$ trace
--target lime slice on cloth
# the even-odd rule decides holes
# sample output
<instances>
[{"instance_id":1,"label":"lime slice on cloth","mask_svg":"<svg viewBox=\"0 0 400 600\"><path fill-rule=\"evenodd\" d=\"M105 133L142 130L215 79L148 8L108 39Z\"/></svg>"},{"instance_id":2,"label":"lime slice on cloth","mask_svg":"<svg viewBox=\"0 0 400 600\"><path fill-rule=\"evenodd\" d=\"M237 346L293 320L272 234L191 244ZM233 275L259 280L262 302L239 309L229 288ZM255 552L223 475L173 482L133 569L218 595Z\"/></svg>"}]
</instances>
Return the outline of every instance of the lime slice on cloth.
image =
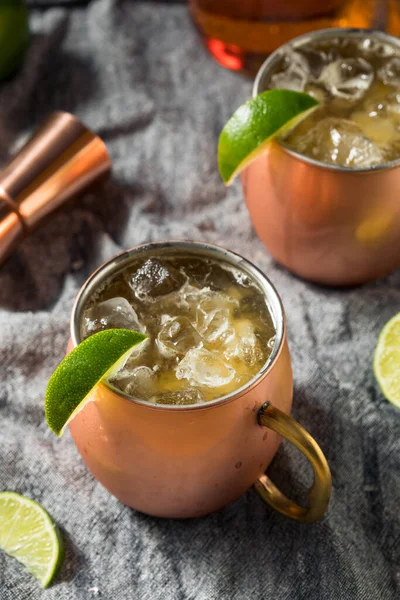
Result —
<instances>
[{"instance_id":1,"label":"lime slice on cloth","mask_svg":"<svg viewBox=\"0 0 400 600\"><path fill-rule=\"evenodd\" d=\"M239 107L226 124L220 135L218 147L218 165L221 176L226 185L231 184L235 176L239 173L251 162L266 150L267 145L273 136L285 133L317 106L318 102L311 96L304 93L281 89L275 89L263 92Z\"/></svg>"},{"instance_id":2,"label":"lime slice on cloth","mask_svg":"<svg viewBox=\"0 0 400 600\"><path fill-rule=\"evenodd\" d=\"M23 564L31 574L35 576L43 587L47 587L56 574L62 562L64 554L62 538L56 526L52 521L48 513L37 503L21 495L11 492L0 492L0 549Z\"/></svg>"},{"instance_id":3,"label":"lime slice on cloth","mask_svg":"<svg viewBox=\"0 0 400 600\"><path fill-rule=\"evenodd\" d=\"M146 339L145 335L131 330L119 329L110 329L96 333L82 342L64 358L51 377L47 387L45 402L46 420L51 430L60 437L68 423L84 405L90 392L101 380L106 379L118 370L136 345Z\"/></svg>"},{"instance_id":4,"label":"lime slice on cloth","mask_svg":"<svg viewBox=\"0 0 400 600\"><path fill-rule=\"evenodd\" d=\"M386 398L398 408L400 408L400 313L387 322L381 331L375 351L373 364L375 376L377 380L382 392Z\"/></svg>"},{"instance_id":5,"label":"lime slice on cloth","mask_svg":"<svg viewBox=\"0 0 400 600\"><path fill-rule=\"evenodd\" d=\"M27 9L23 0L4 0L0 2L0 79L4 79L10 75L21 66L30 39L28 20L28 14Z\"/></svg>"}]
</instances>

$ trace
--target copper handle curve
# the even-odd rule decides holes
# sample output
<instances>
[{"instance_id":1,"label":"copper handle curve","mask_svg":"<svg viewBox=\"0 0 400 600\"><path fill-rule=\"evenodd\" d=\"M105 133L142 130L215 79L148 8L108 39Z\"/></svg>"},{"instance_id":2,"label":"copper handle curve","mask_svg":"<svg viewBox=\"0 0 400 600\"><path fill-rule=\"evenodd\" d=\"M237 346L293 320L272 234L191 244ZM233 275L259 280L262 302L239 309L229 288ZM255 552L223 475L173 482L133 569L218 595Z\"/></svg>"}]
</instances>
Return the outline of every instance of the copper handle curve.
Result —
<instances>
[{"instance_id":1,"label":"copper handle curve","mask_svg":"<svg viewBox=\"0 0 400 600\"><path fill-rule=\"evenodd\" d=\"M267 401L260 409L258 413L258 421L260 425L271 429L293 444L304 454L311 464L314 474L314 481L308 493L309 507L302 507L295 503L285 496L265 474L258 479L254 485L257 492L264 501L275 510L293 519L303 523L312 523L320 519L324 514L328 506L332 487L331 473L326 459L317 443L307 431L289 415L274 407Z\"/></svg>"}]
</instances>

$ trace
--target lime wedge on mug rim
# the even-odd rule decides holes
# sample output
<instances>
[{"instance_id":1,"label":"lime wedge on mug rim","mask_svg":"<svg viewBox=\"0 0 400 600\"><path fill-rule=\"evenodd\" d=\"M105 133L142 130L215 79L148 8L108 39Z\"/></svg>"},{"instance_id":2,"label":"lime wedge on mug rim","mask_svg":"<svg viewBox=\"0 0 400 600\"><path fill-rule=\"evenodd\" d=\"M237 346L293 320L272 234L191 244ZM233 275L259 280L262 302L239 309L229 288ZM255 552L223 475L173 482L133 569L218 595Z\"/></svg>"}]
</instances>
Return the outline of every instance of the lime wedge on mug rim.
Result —
<instances>
[{"instance_id":1,"label":"lime wedge on mug rim","mask_svg":"<svg viewBox=\"0 0 400 600\"><path fill-rule=\"evenodd\" d=\"M235 177L249 164L265 151L269 143L273 137L286 133L318 106L318 102L311 96L305 93L282 89L274 89L263 92L239 107L224 127L220 135L218 147L218 165L221 176L226 185L230 185Z\"/></svg>"},{"instance_id":2,"label":"lime wedge on mug rim","mask_svg":"<svg viewBox=\"0 0 400 600\"><path fill-rule=\"evenodd\" d=\"M381 331L375 351L373 365L375 376L382 392L386 399L398 408L400 408L400 313L388 321Z\"/></svg>"},{"instance_id":3,"label":"lime wedge on mug rim","mask_svg":"<svg viewBox=\"0 0 400 600\"><path fill-rule=\"evenodd\" d=\"M49 381L46 392L45 405L46 419L50 429L60 437L64 431L66 426L77 413L85 404L91 391L101 380L105 380L118 370L137 344L141 343L147 337L143 334L135 331L123 329L109 329L92 335L82 342L66 356L54 372Z\"/></svg>"},{"instance_id":4,"label":"lime wedge on mug rim","mask_svg":"<svg viewBox=\"0 0 400 600\"><path fill-rule=\"evenodd\" d=\"M45 509L32 500L21 495L11 492L0 492L0 549L23 564L27 569L40 583L43 587L47 587L58 571L62 563L64 555L64 545L59 530Z\"/></svg>"}]
</instances>

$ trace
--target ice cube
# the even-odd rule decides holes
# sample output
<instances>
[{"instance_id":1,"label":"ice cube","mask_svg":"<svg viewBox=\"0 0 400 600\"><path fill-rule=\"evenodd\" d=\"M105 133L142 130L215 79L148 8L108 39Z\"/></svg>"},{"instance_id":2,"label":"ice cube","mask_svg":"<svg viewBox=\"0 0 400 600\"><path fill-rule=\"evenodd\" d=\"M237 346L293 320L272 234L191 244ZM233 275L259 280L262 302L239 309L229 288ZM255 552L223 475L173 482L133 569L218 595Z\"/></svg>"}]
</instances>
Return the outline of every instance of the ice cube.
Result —
<instances>
[{"instance_id":1,"label":"ice cube","mask_svg":"<svg viewBox=\"0 0 400 600\"><path fill-rule=\"evenodd\" d=\"M248 319L238 319L232 323L234 325L236 336L227 344L227 348L224 353L226 358L229 359L235 358L240 360L251 366L255 365L263 360L264 354L260 346L260 342L255 333L253 325Z\"/></svg>"},{"instance_id":2,"label":"ice cube","mask_svg":"<svg viewBox=\"0 0 400 600\"><path fill-rule=\"evenodd\" d=\"M394 57L386 61L384 65L378 70L378 77L384 84L389 85L395 87L400 87L400 58Z\"/></svg>"},{"instance_id":3,"label":"ice cube","mask_svg":"<svg viewBox=\"0 0 400 600\"><path fill-rule=\"evenodd\" d=\"M326 102L328 94L326 90L318 84L310 83L308 83L304 91L310 95L321 104L323 104Z\"/></svg>"},{"instance_id":4,"label":"ice cube","mask_svg":"<svg viewBox=\"0 0 400 600\"><path fill-rule=\"evenodd\" d=\"M117 297L102 302L86 310L83 317L83 332L85 337L92 334L105 329L116 328L120 328L131 329L136 331L143 332L145 328L140 324L137 314L127 300L121 297Z\"/></svg>"},{"instance_id":5,"label":"ice cube","mask_svg":"<svg viewBox=\"0 0 400 600\"><path fill-rule=\"evenodd\" d=\"M190 388L181 390L166 392L159 392L150 398L150 402L159 404L178 405L188 405L200 403L204 403L205 401L203 396L200 391L194 388Z\"/></svg>"},{"instance_id":6,"label":"ice cube","mask_svg":"<svg viewBox=\"0 0 400 600\"><path fill-rule=\"evenodd\" d=\"M199 334L192 325L187 317L183 316L167 318L162 325L157 337L156 343L161 354L166 357L182 356L187 353L190 349L199 347L201 344L201 338Z\"/></svg>"},{"instance_id":7,"label":"ice cube","mask_svg":"<svg viewBox=\"0 0 400 600\"><path fill-rule=\"evenodd\" d=\"M392 92L384 99L383 105L386 109L388 115L397 121L400 119L400 93L396 92Z\"/></svg>"},{"instance_id":8,"label":"ice cube","mask_svg":"<svg viewBox=\"0 0 400 600\"><path fill-rule=\"evenodd\" d=\"M184 257L180 259L181 268L182 272L186 275L187 279L194 283L198 284L201 288L202 287L207 284L207 281L210 275L211 269L210 262L206 259L197 259L192 256L186 258Z\"/></svg>"},{"instance_id":9,"label":"ice cube","mask_svg":"<svg viewBox=\"0 0 400 600\"><path fill-rule=\"evenodd\" d=\"M302 136L291 141L292 147L300 153L305 154L325 163L354 167L369 167L380 163L383 159L382 153L354 122L344 119L332 117L323 119Z\"/></svg>"},{"instance_id":10,"label":"ice cube","mask_svg":"<svg viewBox=\"0 0 400 600\"><path fill-rule=\"evenodd\" d=\"M221 387L231 382L235 375L234 369L228 365L221 359L217 353L211 352L203 348L189 350L189 351L176 368L176 377L179 379L187 379L193 385L213 387Z\"/></svg>"},{"instance_id":11,"label":"ice cube","mask_svg":"<svg viewBox=\"0 0 400 600\"><path fill-rule=\"evenodd\" d=\"M136 398L147 400L154 395L157 387L157 377L153 370L146 366L139 366L132 369L125 368L115 374L110 382L126 393Z\"/></svg>"},{"instance_id":12,"label":"ice cube","mask_svg":"<svg viewBox=\"0 0 400 600\"><path fill-rule=\"evenodd\" d=\"M231 269L227 266L226 268L221 265L216 263L212 263L210 267L209 285L212 290L218 292L226 292L232 285L236 286L238 273L235 269Z\"/></svg>"},{"instance_id":13,"label":"ice cube","mask_svg":"<svg viewBox=\"0 0 400 600\"><path fill-rule=\"evenodd\" d=\"M372 67L364 58L357 58L339 59L324 67L318 80L319 83L323 83L327 89L333 96L343 98L350 101L356 101L362 98L371 85L374 78L374 73Z\"/></svg>"},{"instance_id":14,"label":"ice cube","mask_svg":"<svg viewBox=\"0 0 400 600\"><path fill-rule=\"evenodd\" d=\"M358 46L361 51L362 55L369 55L383 57L391 56L395 53L395 49L392 45L383 43L384 42L369 38L361 40Z\"/></svg>"},{"instance_id":15,"label":"ice cube","mask_svg":"<svg viewBox=\"0 0 400 600\"><path fill-rule=\"evenodd\" d=\"M371 112L369 114L363 111L356 111L351 114L351 120L359 126L364 135L374 143L381 147L383 147L392 142L392 140L397 139L399 136L394 119L389 117L386 108L382 106L382 108Z\"/></svg>"},{"instance_id":16,"label":"ice cube","mask_svg":"<svg viewBox=\"0 0 400 600\"><path fill-rule=\"evenodd\" d=\"M309 74L312 79L317 79L321 73L325 65L326 65L334 59L332 52L328 53L318 49L310 47L306 47L302 48L297 48L296 53L303 57L307 64Z\"/></svg>"},{"instance_id":17,"label":"ice cube","mask_svg":"<svg viewBox=\"0 0 400 600\"><path fill-rule=\"evenodd\" d=\"M210 292L210 287L205 287L200 289L188 283L185 283L180 291L176 296L170 298L174 304L178 307L180 311L186 312L195 315L197 306L204 295Z\"/></svg>"},{"instance_id":18,"label":"ice cube","mask_svg":"<svg viewBox=\"0 0 400 600\"><path fill-rule=\"evenodd\" d=\"M179 311L186 314L194 325L197 321L197 314L200 306L203 310L205 314L219 308L233 308L238 305L237 299L230 296L226 293L225 294L212 290L208 287L198 288L186 283L178 294L168 297L169 304L173 303L174 307L179 309Z\"/></svg>"},{"instance_id":19,"label":"ice cube","mask_svg":"<svg viewBox=\"0 0 400 600\"><path fill-rule=\"evenodd\" d=\"M287 50L283 56L283 70L272 75L267 88L274 89L285 89L297 91L304 91L305 86L310 76L310 69L306 58L300 54L292 50Z\"/></svg>"},{"instance_id":20,"label":"ice cube","mask_svg":"<svg viewBox=\"0 0 400 600\"><path fill-rule=\"evenodd\" d=\"M225 308L221 309L214 309L206 313L200 308L199 308L197 317L198 329L203 339L208 342L213 342L220 338L223 333L227 331L229 324L229 310Z\"/></svg>"},{"instance_id":21,"label":"ice cube","mask_svg":"<svg viewBox=\"0 0 400 600\"><path fill-rule=\"evenodd\" d=\"M208 288L204 288L198 298L198 307L205 315L217 309L223 309L232 310L239 305L239 301L235 298L227 293L224 293L212 291Z\"/></svg>"},{"instance_id":22,"label":"ice cube","mask_svg":"<svg viewBox=\"0 0 400 600\"><path fill-rule=\"evenodd\" d=\"M152 355L153 342L150 337L143 341L139 344L135 346L129 355L125 363L125 368L131 370L138 366L145 364L147 364L146 361Z\"/></svg>"},{"instance_id":23,"label":"ice cube","mask_svg":"<svg viewBox=\"0 0 400 600\"><path fill-rule=\"evenodd\" d=\"M177 291L181 289L186 279L184 275L166 262L162 262L156 259L150 258L138 269L134 273L130 275L129 283L138 299L144 301L154 300Z\"/></svg>"},{"instance_id":24,"label":"ice cube","mask_svg":"<svg viewBox=\"0 0 400 600\"><path fill-rule=\"evenodd\" d=\"M400 118L400 95L393 91L388 94L388 88L379 83L375 85L362 104L356 111L352 112L349 118L360 127L364 135L381 148L384 148L400 135L397 129Z\"/></svg>"},{"instance_id":25,"label":"ice cube","mask_svg":"<svg viewBox=\"0 0 400 600\"><path fill-rule=\"evenodd\" d=\"M219 341L226 345L228 344L235 338L236 334L235 329L231 326L229 326L220 336Z\"/></svg>"},{"instance_id":26,"label":"ice cube","mask_svg":"<svg viewBox=\"0 0 400 600\"><path fill-rule=\"evenodd\" d=\"M229 324L230 316L234 309L239 306L239 301L227 293L215 292L216 291L205 290L199 300L197 304L196 323L196 327L205 341L209 342L213 342L220 338L229 329Z\"/></svg>"}]
</instances>

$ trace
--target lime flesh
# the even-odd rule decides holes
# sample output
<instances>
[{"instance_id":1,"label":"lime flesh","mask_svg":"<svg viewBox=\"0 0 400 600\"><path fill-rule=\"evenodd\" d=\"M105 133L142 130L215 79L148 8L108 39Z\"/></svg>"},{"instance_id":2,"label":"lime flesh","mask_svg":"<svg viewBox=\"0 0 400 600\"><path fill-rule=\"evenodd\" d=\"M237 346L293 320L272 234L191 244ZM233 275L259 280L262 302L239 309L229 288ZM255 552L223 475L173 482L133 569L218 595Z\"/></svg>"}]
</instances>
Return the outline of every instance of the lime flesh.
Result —
<instances>
[{"instance_id":1,"label":"lime flesh","mask_svg":"<svg viewBox=\"0 0 400 600\"><path fill-rule=\"evenodd\" d=\"M220 135L218 147L218 165L221 176L226 185L230 184L236 176L251 162L264 152L272 138L279 134L283 134L295 126L300 119L308 115L319 103L311 96L304 93L281 89L276 89L263 92L239 107L226 124Z\"/></svg>"},{"instance_id":2,"label":"lime flesh","mask_svg":"<svg viewBox=\"0 0 400 600\"><path fill-rule=\"evenodd\" d=\"M46 420L51 430L59 436L61 436L67 424L85 404L91 391L101 380L106 379L114 373L127 358L135 346L144 340L146 336L135 331L122 329L109 329L92 335L78 345L71 353L67 355L54 372L49 381L47 388L45 402Z\"/></svg>"},{"instance_id":3,"label":"lime flesh","mask_svg":"<svg viewBox=\"0 0 400 600\"><path fill-rule=\"evenodd\" d=\"M400 408L400 312L385 324L380 334L374 356L374 373L382 392L387 399L398 408Z\"/></svg>"},{"instance_id":4,"label":"lime flesh","mask_svg":"<svg viewBox=\"0 0 400 600\"><path fill-rule=\"evenodd\" d=\"M57 572L62 562L64 553L62 539L57 527L52 521L48 513L37 503L21 495L11 492L0 492L0 549L23 564L26 568L40 583L43 587L47 587Z\"/></svg>"}]
</instances>

